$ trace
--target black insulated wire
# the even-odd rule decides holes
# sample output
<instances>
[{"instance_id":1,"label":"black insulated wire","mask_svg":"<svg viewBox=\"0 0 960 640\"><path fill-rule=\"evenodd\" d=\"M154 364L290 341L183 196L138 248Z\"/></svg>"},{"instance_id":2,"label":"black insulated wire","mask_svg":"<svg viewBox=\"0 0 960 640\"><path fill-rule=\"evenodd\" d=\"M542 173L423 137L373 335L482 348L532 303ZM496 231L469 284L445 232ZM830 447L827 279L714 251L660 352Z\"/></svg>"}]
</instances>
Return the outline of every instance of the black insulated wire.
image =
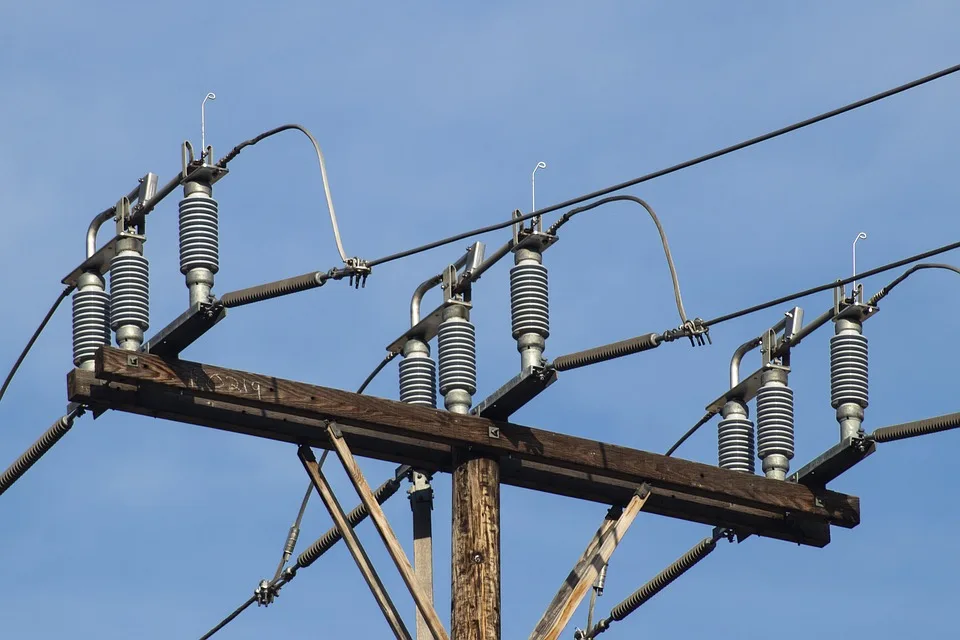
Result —
<instances>
[{"instance_id":1,"label":"black insulated wire","mask_svg":"<svg viewBox=\"0 0 960 640\"><path fill-rule=\"evenodd\" d=\"M682 299L679 281L667 237L659 218L651 206L644 200L638 197L630 195L616 195L568 211L547 230L547 235L556 235L557 230L567 222L575 215L613 202L626 201L638 204L645 209L653 221L659 234L671 277L675 299L681 322L685 325L688 321Z\"/></svg>"},{"instance_id":2,"label":"black insulated wire","mask_svg":"<svg viewBox=\"0 0 960 640\"><path fill-rule=\"evenodd\" d=\"M934 256L960 248L960 241L946 245L901 259L863 272L853 276L814 287L743 309L703 322L706 327L713 326L778 305L825 291L860 280Z\"/></svg>"},{"instance_id":3,"label":"black insulated wire","mask_svg":"<svg viewBox=\"0 0 960 640\"><path fill-rule=\"evenodd\" d=\"M676 442L670 447L664 455L668 457L672 455L675 451L701 427L707 423L716 414L712 412L708 412L696 423Z\"/></svg>"},{"instance_id":4,"label":"black insulated wire","mask_svg":"<svg viewBox=\"0 0 960 640\"><path fill-rule=\"evenodd\" d=\"M960 71L960 65L955 65L893 88L807 119L677 164L546 207L507 221L452 236L380 258L366 263L371 267L393 261L461 240L507 227L517 223L597 198L658 178L674 173L778 137L843 114L906 91Z\"/></svg>"},{"instance_id":5,"label":"black insulated wire","mask_svg":"<svg viewBox=\"0 0 960 640\"><path fill-rule=\"evenodd\" d=\"M258 599L256 596L252 596L243 604L228 616L221 621L218 625L213 628L200 638L200 640L207 640L231 622Z\"/></svg>"},{"instance_id":6,"label":"black insulated wire","mask_svg":"<svg viewBox=\"0 0 960 640\"><path fill-rule=\"evenodd\" d=\"M960 412L881 428L869 435L868 439L878 443L883 443L937 433L949 430L960 428Z\"/></svg>"},{"instance_id":7,"label":"black insulated wire","mask_svg":"<svg viewBox=\"0 0 960 640\"><path fill-rule=\"evenodd\" d=\"M940 263L922 263L911 266L907 271L877 292L867 303L871 306L875 306L878 302L889 294L891 290L915 272L926 269L939 269L951 271L960 274L960 268L952 265Z\"/></svg>"},{"instance_id":8,"label":"black insulated wire","mask_svg":"<svg viewBox=\"0 0 960 640\"><path fill-rule=\"evenodd\" d=\"M85 408L77 407L60 418L50 427L9 467L0 476L0 496L4 493L18 480L64 436L72 427L76 418L83 414Z\"/></svg>"},{"instance_id":9,"label":"black insulated wire","mask_svg":"<svg viewBox=\"0 0 960 640\"><path fill-rule=\"evenodd\" d=\"M557 371L566 371L607 361L656 348L661 344L660 336L656 332L625 340L561 356L554 359L550 366Z\"/></svg>"},{"instance_id":10,"label":"black insulated wire","mask_svg":"<svg viewBox=\"0 0 960 640\"><path fill-rule=\"evenodd\" d=\"M6 377L3 384L0 388L0 401L2 399L13 378L32 347L60 305L72 292L76 287L73 285L68 285L59 295L42 320L34 332Z\"/></svg>"}]
</instances>

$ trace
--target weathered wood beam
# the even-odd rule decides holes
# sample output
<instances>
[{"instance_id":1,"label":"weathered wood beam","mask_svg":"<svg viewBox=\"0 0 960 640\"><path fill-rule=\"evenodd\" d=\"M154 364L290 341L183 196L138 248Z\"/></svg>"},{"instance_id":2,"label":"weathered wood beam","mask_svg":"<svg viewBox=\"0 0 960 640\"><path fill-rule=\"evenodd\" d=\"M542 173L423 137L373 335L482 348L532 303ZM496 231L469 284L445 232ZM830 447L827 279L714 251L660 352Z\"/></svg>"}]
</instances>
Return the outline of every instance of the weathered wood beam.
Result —
<instances>
[{"instance_id":1,"label":"weathered wood beam","mask_svg":"<svg viewBox=\"0 0 960 640\"><path fill-rule=\"evenodd\" d=\"M649 497L649 487L644 486L640 488L616 520L606 518L575 565L566 578L530 636L529 640L557 640L571 619L587 591L596 581L602 568L608 564L613 553Z\"/></svg>"},{"instance_id":2,"label":"weathered wood beam","mask_svg":"<svg viewBox=\"0 0 960 640\"><path fill-rule=\"evenodd\" d=\"M859 500L855 497L720 469L716 467L576 437L482 418L455 414L322 387L208 365L130 353L107 347L97 354L97 373L74 371L69 376L69 394L72 401L329 449L324 420L336 420L355 454L403 463L431 471L451 471L451 448L462 447L501 457L503 483L610 504L626 505L638 485L649 483L653 492L644 510L654 513L817 546L829 543L829 524L852 528L859 523Z\"/></svg>"}]
</instances>

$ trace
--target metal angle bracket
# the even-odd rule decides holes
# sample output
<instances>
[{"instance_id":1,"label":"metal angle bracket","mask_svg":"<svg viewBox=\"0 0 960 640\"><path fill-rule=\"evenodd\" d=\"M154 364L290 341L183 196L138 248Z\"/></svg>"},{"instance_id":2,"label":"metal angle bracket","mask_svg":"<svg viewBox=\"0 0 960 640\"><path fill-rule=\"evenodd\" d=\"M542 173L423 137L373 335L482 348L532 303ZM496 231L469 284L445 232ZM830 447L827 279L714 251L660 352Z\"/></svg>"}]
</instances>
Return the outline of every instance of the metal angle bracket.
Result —
<instances>
[{"instance_id":1,"label":"metal angle bracket","mask_svg":"<svg viewBox=\"0 0 960 640\"><path fill-rule=\"evenodd\" d=\"M192 344L226 316L226 310L221 303L213 303L197 302L146 342L140 351L166 357L175 357Z\"/></svg>"},{"instance_id":2,"label":"metal angle bracket","mask_svg":"<svg viewBox=\"0 0 960 640\"><path fill-rule=\"evenodd\" d=\"M710 412L715 415L720 413L724 405L731 400L737 400L745 403L751 401L757 394L761 385L762 374L769 370L781 370L787 372L791 371L789 367L772 363L768 363L747 377L734 387L722 395L706 407L706 411Z\"/></svg>"},{"instance_id":3,"label":"metal angle bracket","mask_svg":"<svg viewBox=\"0 0 960 640\"><path fill-rule=\"evenodd\" d=\"M788 477L788 481L799 483L814 489L825 489L828 483L840 476L876 450L876 443L867 439L862 433L844 439L829 449Z\"/></svg>"},{"instance_id":4,"label":"metal angle bracket","mask_svg":"<svg viewBox=\"0 0 960 640\"><path fill-rule=\"evenodd\" d=\"M89 257L60 281L66 285L76 286L80 276L84 273L94 271L102 276L109 271L111 261L116 254L116 244L123 236L117 235L105 244L90 257Z\"/></svg>"},{"instance_id":5,"label":"metal angle bracket","mask_svg":"<svg viewBox=\"0 0 960 640\"><path fill-rule=\"evenodd\" d=\"M557 380L558 375L555 370L542 367L529 367L501 387L471 410L471 414L495 420L506 420L514 413L524 406Z\"/></svg>"},{"instance_id":6,"label":"metal angle bracket","mask_svg":"<svg viewBox=\"0 0 960 640\"><path fill-rule=\"evenodd\" d=\"M440 323L443 321L443 309L451 304L457 304L470 307L470 304L461 301L449 300L435 309L429 314L421 319L421 321L409 329L386 348L387 353L401 353L405 344L412 339L416 339L425 342L429 342L438 335Z\"/></svg>"}]
</instances>

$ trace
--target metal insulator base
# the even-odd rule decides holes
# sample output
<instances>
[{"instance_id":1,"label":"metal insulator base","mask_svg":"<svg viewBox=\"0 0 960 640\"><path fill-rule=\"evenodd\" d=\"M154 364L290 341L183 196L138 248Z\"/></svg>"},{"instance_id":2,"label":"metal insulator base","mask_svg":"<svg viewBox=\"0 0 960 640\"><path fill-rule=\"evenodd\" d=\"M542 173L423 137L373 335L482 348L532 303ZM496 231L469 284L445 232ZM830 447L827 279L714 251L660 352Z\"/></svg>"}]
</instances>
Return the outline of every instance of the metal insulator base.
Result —
<instances>
[{"instance_id":1,"label":"metal insulator base","mask_svg":"<svg viewBox=\"0 0 960 640\"><path fill-rule=\"evenodd\" d=\"M754 423L748 419L745 406L741 404L733 410L724 409L724 419L719 422L718 429L718 466L725 469L753 474L755 470L754 447Z\"/></svg>"},{"instance_id":2,"label":"metal insulator base","mask_svg":"<svg viewBox=\"0 0 960 640\"><path fill-rule=\"evenodd\" d=\"M794 458L794 399L792 389L786 386L761 386L757 396L757 445L758 457L763 459L773 455L783 456L788 460Z\"/></svg>"},{"instance_id":3,"label":"metal insulator base","mask_svg":"<svg viewBox=\"0 0 960 640\"><path fill-rule=\"evenodd\" d=\"M92 359L97 349L110 343L110 316L109 312L110 298L106 292L94 289L83 290L73 294L72 305L73 361L75 366L80 366L82 362Z\"/></svg>"},{"instance_id":4,"label":"metal insulator base","mask_svg":"<svg viewBox=\"0 0 960 640\"><path fill-rule=\"evenodd\" d=\"M868 341L865 336L854 334L843 334L832 337L830 341L831 383L831 405L836 408L845 403L857 404L864 408L868 407Z\"/></svg>"},{"instance_id":5,"label":"metal insulator base","mask_svg":"<svg viewBox=\"0 0 960 640\"><path fill-rule=\"evenodd\" d=\"M528 263L514 266L510 271L512 334L515 339L526 333L535 333L546 339L549 335L548 277L546 268L542 264Z\"/></svg>"},{"instance_id":6,"label":"metal insulator base","mask_svg":"<svg viewBox=\"0 0 960 640\"><path fill-rule=\"evenodd\" d=\"M145 331L149 326L149 262L144 256L133 253L116 255L111 262L110 277L110 314L111 326L114 331L125 325L134 325Z\"/></svg>"},{"instance_id":7,"label":"metal insulator base","mask_svg":"<svg viewBox=\"0 0 960 640\"><path fill-rule=\"evenodd\" d=\"M440 393L445 395L451 391L462 391L471 395L475 393L477 382L475 327L470 321L459 318L450 318L440 323L438 336L439 378Z\"/></svg>"},{"instance_id":8,"label":"metal insulator base","mask_svg":"<svg viewBox=\"0 0 960 640\"><path fill-rule=\"evenodd\" d=\"M179 233L180 271L185 274L192 269L206 269L216 274L219 269L218 210L217 201L201 192L179 201Z\"/></svg>"},{"instance_id":9,"label":"metal insulator base","mask_svg":"<svg viewBox=\"0 0 960 640\"><path fill-rule=\"evenodd\" d=\"M414 354L403 359L399 365L400 389L400 398L402 402L436 408L436 364L430 356Z\"/></svg>"}]
</instances>

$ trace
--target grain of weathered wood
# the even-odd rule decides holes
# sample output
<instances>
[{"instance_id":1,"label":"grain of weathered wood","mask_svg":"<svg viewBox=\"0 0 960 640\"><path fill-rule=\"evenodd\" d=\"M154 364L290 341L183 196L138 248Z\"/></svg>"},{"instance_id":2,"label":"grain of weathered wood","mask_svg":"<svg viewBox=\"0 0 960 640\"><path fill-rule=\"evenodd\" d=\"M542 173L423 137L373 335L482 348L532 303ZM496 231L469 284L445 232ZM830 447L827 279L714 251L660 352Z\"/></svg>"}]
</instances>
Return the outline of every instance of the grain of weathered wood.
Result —
<instances>
[{"instance_id":1,"label":"grain of weathered wood","mask_svg":"<svg viewBox=\"0 0 960 640\"><path fill-rule=\"evenodd\" d=\"M451 632L454 640L501 640L500 583L500 495L499 466L497 460L457 451L452 482L452 543Z\"/></svg>"},{"instance_id":2,"label":"grain of weathered wood","mask_svg":"<svg viewBox=\"0 0 960 640\"><path fill-rule=\"evenodd\" d=\"M209 423L214 413L241 413L243 425L232 430L258 431L255 435L328 447L303 418L313 421L331 419L365 437L360 441L350 433L351 445L357 454L399 461L401 451L407 454L402 461L413 464L420 454L430 460L422 469L449 470L450 446L465 446L505 457L503 482L609 503L625 504L631 488L648 481L654 490L646 511L750 531L763 535L821 546L830 540L825 522L851 527L859 522L858 499L828 491L814 493L808 488L585 439L467 416L463 416L366 396L210 366L140 355L136 365L129 365L126 352L107 348L97 358L101 376L137 385L136 402L118 402L116 398L99 398L109 407L203 424ZM189 399L180 416L165 407L142 408L145 396L164 389ZM75 390L76 400L95 390L80 383ZM404 443L402 448L378 442L380 437ZM499 431L499 438L491 437L491 427ZM79 371L80 381L91 382ZM229 424L209 425L231 429ZM98 389L101 396L113 393Z\"/></svg>"},{"instance_id":3,"label":"grain of weathered wood","mask_svg":"<svg viewBox=\"0 0 960 640\"><path fill-rule=\"evenodd\" d=\"M615 549L649 498L650 492L648 487L642 487L633 497L616 520L606 519L590 542L582 555L563 583L530 636L530 640L557 640L571 619L584 596L596 580L602 567L608 564Z\"/></svg>"},{"instance_id":4,"label":"grain of weathered wood","mask_svg":"<svg viewBox=\"0 0 960 640\"><path fill-rule=\"evenodd\" d=\"M355 561L390 626L398 640L412 640L409 633L354 531L350 526L342 509L309 447L303 446L298 449L298 456L329 513L337 526Z\"/></svg>"},{"instance_id":5,"label":"grain of weathered wood","mask_svg":"<svg viewBox=\"0 0 960 640\"><path fill-rule=\"evenodd\" d=\"M418 581L413 569L382 508L375 498L358 464L337 427L331 424L328 429L334 449L339 458L362 502L367 509L374 524L411 595L421 615L428 625L435 640L450 640L434 608L431 600L427 597Z\"/></svg>"}]
</instances>

